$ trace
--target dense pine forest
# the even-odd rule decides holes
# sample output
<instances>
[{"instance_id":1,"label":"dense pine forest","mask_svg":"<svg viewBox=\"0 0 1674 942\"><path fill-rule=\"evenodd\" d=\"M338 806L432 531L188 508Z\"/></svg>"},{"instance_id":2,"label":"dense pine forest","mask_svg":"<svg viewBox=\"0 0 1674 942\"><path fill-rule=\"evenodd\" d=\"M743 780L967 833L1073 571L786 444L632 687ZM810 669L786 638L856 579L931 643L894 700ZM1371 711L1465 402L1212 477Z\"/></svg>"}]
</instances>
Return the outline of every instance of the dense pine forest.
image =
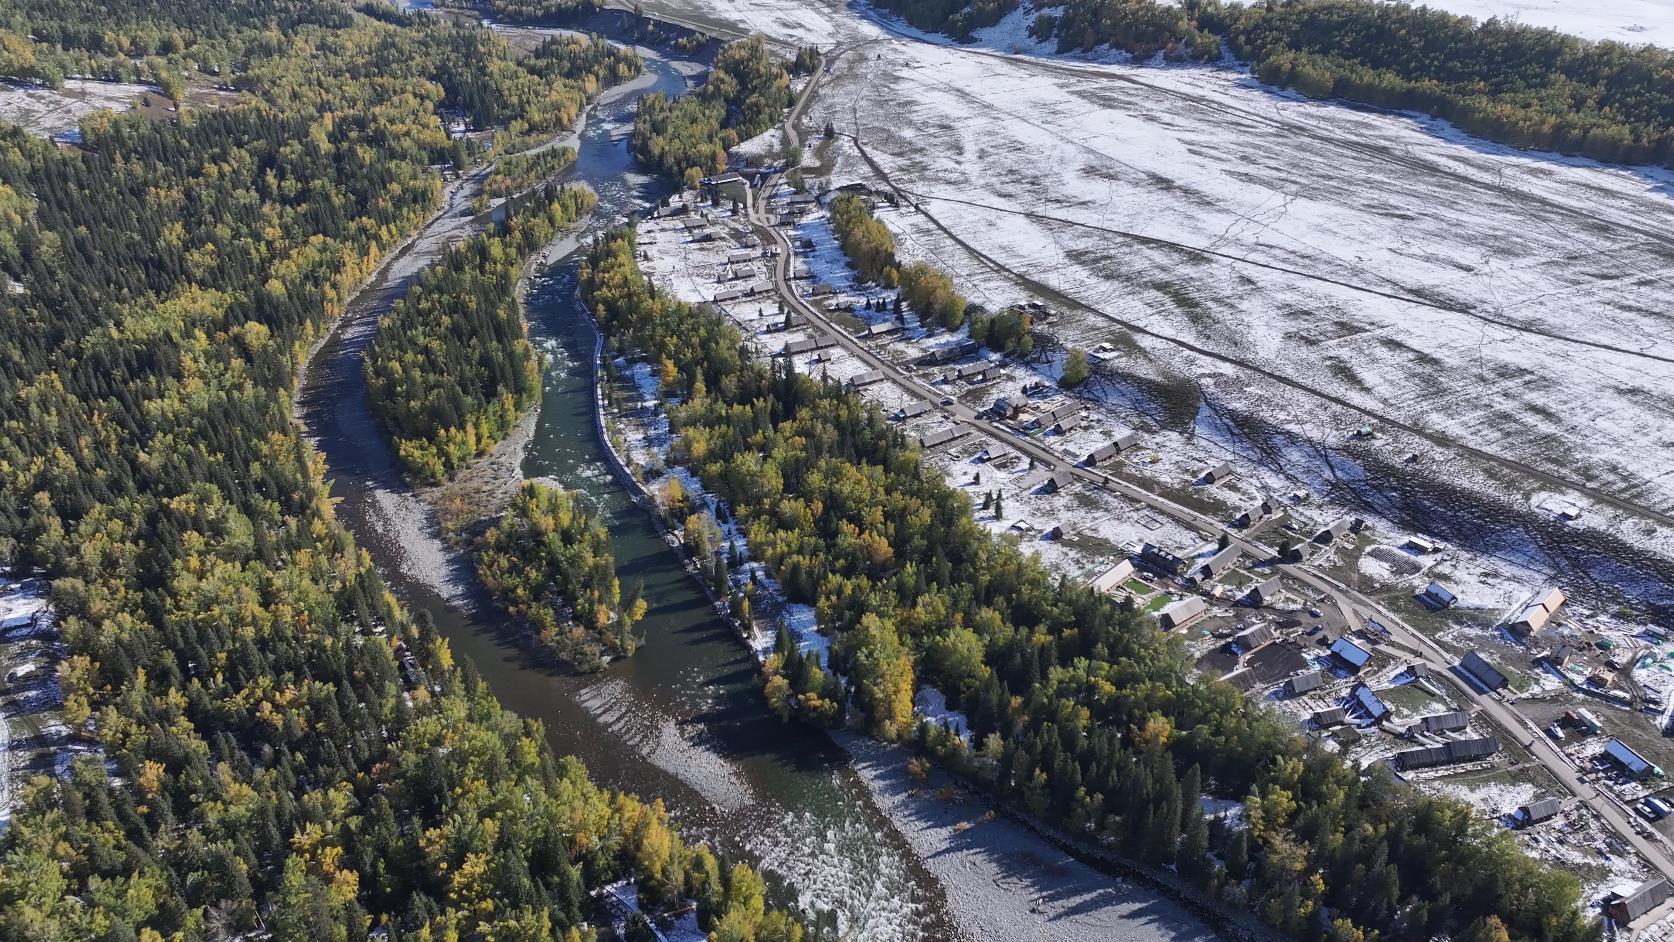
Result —
<instances>
[{"instance_id":1,"label":"dense pine forest","mask_svg":"<svg viewBox=\"0 0 1674 942\"><path fill-rule=\"evenodd\" d=\"M834 634L832 663L823 667L787 649L769 662L768 697L780 713L822 723L855 722L883 739L910 740L1015 807L1151 864L1169 864L1209 894L1250 909L1283 932L1303 940L1422 942L1440 936L1586 942L1601 931L1579 908L1579 881L1522 856L1508 833L1455 801L1423 795L1378 772L1363 777L1221 683L1192 679L1182 645L1126 604L1049 574L1037 560L975 524L967 499L920 465L918 452L877 408L844 389L750 357L740 335L719 313L662 295L638 270L633 234L624 229L596 243L582 272L582 293L615 344L662 363L679 404L669 411L679 436L675 453L737 517L751 547L793 600L815 605L822 628ZM912 699L919 684L933 684L963 708L975 732L973 747L943 730L915 726ZM1205 819L1198 799L1205 794L1244 800L1245 827Z\"/></svg>"},{"instance_id":2,"label":"dense pine forest","mask_svg":"<svg viewBox=\"0 0 1674 942\"><path fill-rule=\"evenodd\" d=\"M789 942L803 935L795 921L766 907L761 876L680 840L660 805L593 787L579 763L551 756L538 725L505 712L427 623L404 612L333 515L318 457L292 426L289 398L300 356L381 258L439 205L435 166L457 157L439 115L458 110L483 127L502 119L551 128L590 83L581 71L559 80L482 30L355 12L331 0L231 0L227 2L28 0L3 13L9 53L30 34L37 60L76 63L152 52L178 62L235 63L244 101L224 110L188 110L167 122L105 115L88 119L75 149L0 129L0 269L19 285L0 299L0 562L45 570L68 656L60 677L66 720L89 749L64 778L27 782L0 843L0 938L66 942L270 937L288 940L439 939L582 940L581 921L597 916L587 892L611 879L634 878L650 906L690 898L720 939Z\"/></svg>"},{"instance_id":3,"label":"dense pine forest","mask_svg":"<svg viewBox=\"0 0 1674 942\"><path fill-rule=\"evenodd\" d=\"M486 535L477 558L477 573L497 600L528 628L539 652L555 662L585 670L598 670L605 655L631 655L636 645L632 626L643 615L645 603L639 599L622 600L608 531L568 492L534 482L525 482L504 515Z\"/></svg>"},{"instance_id":4,"label":"dense pine forest","mask_svg":"<svg viewBox=\"0 0 1674 942\"><path fill-rule=\"evenodd\" d=\"M1061 53L1107 45L1136 55L1211 60L1220 57L1223 42L1266 82L1295 89L1314 98L1336 97L1397 109L1418 111L1450 120L1469 133L1515 146L1556 150L1612 162L1674 165L1674 51L1594 41L1496 19L1482 22L1419 5L1358 0L1275 0L1247 5L1216 0L1190 0L1180 5L1152 0L1035 0L1031 34L1054 42ZM880 0L913 25L963 38L1018 8L1019 0Z\"/></svg>"},{"instance_id":5,"label":"dense pine forest","mask_svg":"<svg viewBox=\"0 0 1674 942\"><path fill-rule=\"evenodd\" d=\"M393 441L397 458L408 475L418 483L435 484L494 447L540 395L539 362L528 340L517 286L526 260L543 245L584 218L597 200L591 190L577 186L546 186L518 205L507 204L507 218L491 232L475 236L450 249L440 262L422 272L407 293L380 320L364 365L373 411Z\"/></svg>"},{"instance_id":6,"label":"dense pine forest","mask_svg":"<svg viewBox=\"0 0 1674 942\"><path fill-rule=\"evenodd\" d=\"M726 169L728 149L771 128L792 102L789 73L771 55L759 36L727 45L718 55L702 89L673 101L657 92L640 100L630 144L635 157L647 166L690 187L707 175L719 174Z\"/></svg>"}]
</instances>

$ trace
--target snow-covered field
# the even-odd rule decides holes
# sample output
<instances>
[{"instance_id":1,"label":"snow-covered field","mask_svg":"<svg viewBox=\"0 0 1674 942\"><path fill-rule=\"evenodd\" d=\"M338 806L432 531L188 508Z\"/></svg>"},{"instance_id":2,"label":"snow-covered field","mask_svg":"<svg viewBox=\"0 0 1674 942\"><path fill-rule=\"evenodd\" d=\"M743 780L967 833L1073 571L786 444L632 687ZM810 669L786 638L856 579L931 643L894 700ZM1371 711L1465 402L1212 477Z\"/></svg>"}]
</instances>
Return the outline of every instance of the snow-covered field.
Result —
<instances>
[{"instance_id":1,"label":"snow-covered field","mask_svg":"<svg viewBox=\"0 0 1674 942\"><path fill-rule=\"evenodd\" d=\"M765 0L689 4L699 12L791 41L839 45L804 126L836 126L834 184L896 185L916 205L888 219L905 257L935 260L977 301L993 306L1041 294L1070 314L1050 329L1068 344L1116 344L1115 367L1136 386L1173 397L1158 409L1251 417L1301 440L1339 444L1361 424L1378 428L1386 465L1412 454L1454 493L1485 494L1542 521L1553 497L1582 508L1582 526L1665 557L1673 549L1674 475L1665 457L1674 443L1674 401L1657 391L1674 387L1674 334L1668 316L1672 174L1612 167L1474 142L1439 122L1307 101L1260 87L1237 68L1169 67L1003 53L1029 46L1016 13L968 48L907 39L847 7ZM1546 544L1533 551L1514 534L1481 548L1553 569L1563 563Z\"/></svg>"},{"instance_id":2,"label":"snow-covered field","mask_svg":"<svg viewBox=\"0 0 1674 942\"><path fill-rule=\"evenodd\" d=\"M1611 40L1630 45L1652 44L1665 48L1674 48L1674 5L1662 0L1609 0L1603 3L1590 3L1579 0L1436 0L1431 7L1484 20L1495 17L1529 26L1550 28L1591 40Z\"/></svg>"},{"instance_id":3,"label":"snow-covered field","mask_svg":"<svg viewBox=\"0 0 1674 942\"><path fill-rule=\"evenodd\" d=\"M33 134L45 137L64 137L77 135L81 119L98 110L128 111L139 97L156 89L145 85L69 78L62 89L12 82L0 82L0 122L16 124Z\"/></svg>"}]
</instances>

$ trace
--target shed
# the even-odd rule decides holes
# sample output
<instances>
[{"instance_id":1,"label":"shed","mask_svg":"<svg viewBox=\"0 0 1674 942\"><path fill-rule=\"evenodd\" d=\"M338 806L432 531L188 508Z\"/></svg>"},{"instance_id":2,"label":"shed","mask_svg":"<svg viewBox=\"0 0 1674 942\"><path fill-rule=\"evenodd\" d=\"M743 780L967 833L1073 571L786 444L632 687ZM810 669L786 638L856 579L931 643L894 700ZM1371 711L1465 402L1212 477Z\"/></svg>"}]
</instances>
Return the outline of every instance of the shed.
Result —
<instances>
[{"instance_id":1,"label":"shed","mask_svg":"<svg viewBox=\"0 0 1674 942\"><path fill-rule=\"evenodd\" d=\"M1072 414L1059 419L1052 427L1054 432L1059 435L1066 435L1077 428L1082 424L1082 420L1081 416Z\"/></svg>"},{"instance_id":2,"label":"shed","mask_svg":"<svg viewBox=\"0 0 1674 942\"><path fill-rule=\"evenodd\" d=\"M1109 593L1120 587L1135 575L1135 569L1133 563L1127 559L1122 559L1108 569L1094 580L1091 584L1094 590L1104 593Z\"/></svg>"},{"instance_id":3,"label":"shed","mask_svg":"<svg viewBox=\"0 0 1674 942\"><path fill-rule=\"evenodd\" d=\"M1350 706L1356 706L1365 712L1372 721L1376 722L1381 720L1390 713L1390 709L1376 694L1371 688L1362 683L1355 686L1350 695Z\"/></svg>"},{"instance_id":4,"label":"shed","mask_svg":"<svg viewBox=\"0 0 1674 942\"><path fill-rule=\"evenodd\" d=\"M1423 604L1430 608L1438 610L1452 607L1457 601L1456 595L1438 582L1432 581L1422 590L1416 594L1416 598Z\"/></svg>"},{"instance_id":5,"label":"shed","mask_svg":"<svg viewBox=\"0 0 1674 942\"><path fill-rule=\"evenodd\" d=\"M1288 696L1294 698L1308 693L1320 688L1324 683L1324 676L1321 672L1316 670L1295 677L1286 682L1285 689Z\"/></svg>"},{"instance_id":6,"label":"shed","mask_svg":"<svg viewBox=\"0 0 1674 942\"><path fill-rule=\"evenodd\" d=\"M1619 739L1613 738L1606 745L1603 755L1631 777L1641 780L1650 776L1661 776L1661 770Z\"/></svg>"},{"instance_id":7,"label":"shed","mask_svg":"<svg viewBox=\"0 0 1674 942\"><path fill-rule=\"evenodd\" d=\"M1330 647L1331 654L1342 664L1352 672L1357 672L1366 666L1371 659L1372 653L1346 636L1337 639Z\"/></svg>"},{"instance_id":8,"label":"shed","mask_svg":"<svg viewBox=\"0 0 1674 942\"><path fill-rule=\"evenodd\" d=\"M1249 604L1255 606L1269 605L1282 593L1282 582L1279 576L1275 576L1251 586L1245 596Z\"/></svg>"},{"instance_id":9,"label":"shed","mask_svg":"<svg viewBox=\"0 0 1674 942\"><path fill-rule=\"evenodd\" d=\"M1414 725L1414 730L1420 730L1426 733L1434 734L1444 732L1453 732L1468 728L1470 718L1468 714L1460 711L1452 711L1443 713L1429 715L1421 718Z\"/></svg>"},{"instance_id":10,"label":"shed","mask_svg":"<svg viewBox=\"0 0 1674 942\"><path fill-rule=\"evenodd\" d=\"M1475 650L1468 651L1461 659L1459 667L1486 690L1493 691L1508 687L1509 681L1505 675L1479 655Z\"/></svg>"},{"instance_id":11,"label":"shed","mask_svg":"<svg viewBox=\"0 0 1674 942\"><path fill-rule=\"evenodd\" d=\"M1247 668L1241 668L1224 675L1221 679L1242 691L1248 691L1257 686L1257 679L1252 671Z\"/></svg>"},{"instance_id":12,"label":"shed","mask_svg":"<svg viewBox=\"0 0 1674 942\"><path fill-rule=\"evenodd\" d=\"M1430 554L1439 551L1440 545L1435 541L1426 537L1415 535L1409 537L1404 541L1407 547L1420 554Z\"/></svg>"},{"instance_id":13,"label":"shed","mask_svg":"<svg viewBox=\"0 0 1674 942\"><path fill-rule=\"evenodd\" d=\"M1558 814L1563 808L1563 802L1561 798L1551 797L1529 803L1518 808L1517 812L1520 822L1525 825L1535 824L1549 819Z\"/></svg>"},{"instance_id":14,"label":"shed","mask_svg":"<svg viewBox=\"0 0 1674 942\"><path fill-rule=\"evenodd\" d=\"M1350 531L1350 520L1346 518L1341 518L1318 531L1313 538L1312 542L1323 545L1330 544Z\"/></svg>"},{"instance_id":15,"label":"shed","mask_svg":"<svg viewBox=\"0 0 1674 942\"><path fill-rule=\"evenodd\" d=\"M1203 484L1210 485L1220 483L1232 477L1234 471L1229 463L1224 461L1205 472L1199 479Z\"/></svg>"},{"instance_id":16,"label":"shed","mask_svg":"<svg viewBox=\"0 0 1674 942\"><path fill-rule=\"evenodd\" d=\"M1246 654L1274 640L1274 633L1270 625L1258 625L1236 633L1230 642Z\"/></svg>"},{"instance_id":17,"label":"shed","mask_svg":"<svg viewBox=\"0 0 1674 942\"><path fill-rule=\"evenodd\" d=\"M1199 597L1187 597L1171 604L1161 610L1157 616L1160 628L1165 631L1180 627L1203 615L1207 610L1207 604Z\"/></svg>"},{"instance_id":18,"label":"shed","mask_svg":"<svg viewBox=\"0 0 1674 942\"><path fill-rule=\"evenodd\" d=\"M856 389L882 382L886 378L884 372L877 370L871 370L856 375L848 379L845 384L850 389Z\"/></svg>"},{"instance_id":19,"label":"shed","mask_svg":"<svg viewBox=\"0 0 1674 942\"><path fill-rule=\"evenodd\" d=\"M1152 543L1147 542L1142 545L1139 556L1140 561L1160 571L1170 574L1177 574L1184 564L1184 560L1178 555Z\"/></svg>"},{"instance_id":20,"label":"shed","mask_svg":"<svg viewBox=\"0 0 1674 942\"><path fill-rule=\"evenodd\" d=\"M1235 566L1242 556L1242 550L1236 546L1229 546L1225 549L1221 550L1204 562L1196 571L1198 578L1205 581L1211 580L1219 577Z\"/></svg>"},{"instance_id":21,"label":"shed","mask_svg":"<svg viewBox=\"0 0 1674 942\"><path fill-rule=\"evenodd\" d=\"M1491 736L1477 739L1451 741L1443 745L1419 748L1398 753L1391 759L1396 768L1405 771L1410 771L1484 758L1496 754L1500 747L1498 739Z\"/></svg>"},{"instance_id":22,"label":"shed","mask_svg":"<svg viewBox=\"0 0 1674 942\"><path fill-rule=\"evenodd\" d=\"M919 400L908 404L901 409L896 414L897 418L904 420L912 418L926 413L932 410L932 406L928 401Z\"/></svg>"},{"instance_id":23,"label":"shed","mask_svg":"<svg viewBox=\"0 0 1674 942\"><path fill-rule=\"evenodd\" d=\"M969 430L962 426L954 426L949 428L939 430L921 435L919 439L920 447L926 450L942 446L957 440L969 434Z\"/></svg>"},{"instance_id":24,"label":"shed","mask_svg":"<svg viewBox=\"0 0 1674 942\"><path fill-rule=\"evenodd\" d=\"M1317 711L1311 715L1310 720L1318 727L1323 728L1338 725L1346 722L1347 716L1345 708L1339 706Z\"/></svg>"},{"instance_id":25,"label":"shed","mask_svg":"<svg viewBox=\"0 0 1674 942\"><path fill-rule=\"evenodd\" d=\"M1628 924L1655 909L1669 899L1674 890L1667 879L1657 878L1640 885L1625 896L1620 896L1607 904L1607 912L1612 919L1619 924Z\"/></svg>"}]
</instances>

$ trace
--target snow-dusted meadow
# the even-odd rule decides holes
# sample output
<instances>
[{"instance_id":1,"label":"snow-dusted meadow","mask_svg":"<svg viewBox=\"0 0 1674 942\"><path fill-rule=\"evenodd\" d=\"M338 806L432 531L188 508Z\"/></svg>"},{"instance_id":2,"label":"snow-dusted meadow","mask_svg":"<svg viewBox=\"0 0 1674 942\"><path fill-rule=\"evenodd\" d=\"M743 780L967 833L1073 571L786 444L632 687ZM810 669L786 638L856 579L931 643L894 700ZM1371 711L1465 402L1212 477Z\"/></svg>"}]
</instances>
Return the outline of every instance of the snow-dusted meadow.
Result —
<instances>
[{"instance_id":1,"label":"snow-dusted meadow","mask_svg":"<svg viewBox=\"0 0 1674 942\"><path fill-rule=\"evenodd\" d=\"M79 135L79 124L84 117L98 110L128 111L142 95L158 91L147 85L80 79L67 79L62 89L17 82L0 82L0 122L15 124L38 136L71 139Z\"/></svg>"}]
</instances>

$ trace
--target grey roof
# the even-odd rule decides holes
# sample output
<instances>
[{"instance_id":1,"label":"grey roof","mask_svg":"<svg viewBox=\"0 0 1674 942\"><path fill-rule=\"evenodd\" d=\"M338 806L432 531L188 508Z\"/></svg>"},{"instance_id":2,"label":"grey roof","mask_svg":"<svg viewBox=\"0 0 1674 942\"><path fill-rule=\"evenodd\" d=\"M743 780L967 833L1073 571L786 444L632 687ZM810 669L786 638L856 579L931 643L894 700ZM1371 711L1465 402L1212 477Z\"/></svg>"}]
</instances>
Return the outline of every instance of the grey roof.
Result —
<instances>
[{"instance_id":1,"label":"grey roof","mask_svg":"<svg viewBox=\"0 0 1674 942\"><path fill-rule=\"evenodd\" d=\"M1218 552L1202 564L1201 568L1206 578L1213 578L1222 574L1236 564L1242 556L1242 550L1236 546L1228 546L1227 548Z\"/></svg>"},{"instance_id":2,"label":"grey roof","mask_svg":"<svg viewBox=\"0 0 1674 942\"><path fill-rule=\"evenodd\" d=\"M1229 462L1224 461L1208 471L1203 475L1204 480L1212 482L1217 482L1231 476L1232 472L1232 468Z\"/></svg>"},{"instance_id":3,"label":"grey roof","mask_svg":"<svg viewBox=\"0 0 1674 942\"><path fill-rule=\"evenodd\" d=\"M1316 670L1290 679L1286 684L1287 690L1291 696L1298 696L1312 691L1321 687L1324 683L1324 677L1322 673Z\"/></svg>"},{"instance_id":4,"label":"grey roof","mask_svg":"<svg viewBox=\"0 0 1674 942\"><path fill-rule=\"evenodd\" d=\"M1425 747L1397 753L1392 759L1396 767L1403 770L1414 770L1483 758L1497 753L1500 747L1497 738L1491 736L1477 739L1452 741L1440 746Z\"/></svg>"},{"instance_id":5,"label":"grey roof","mask_svg":"<svg viewBox=\"0 0 1674 942\"><path fill-rule=\"evenodd\" d=\"M1141 438L1138 432L1131 430L1117 437L1113 443L1119 451L1124 451L1138 446L1141 442Z\"/></svg>"},{"instance_id":6,"label":"grey roof","mask_svg":"<svg viewBox=\"0 0 1674 942\"><path fill-rule=\"evenodd\" d=\"M1059 419L1054 423L1054 427L1062 434L1073 430L1081 425L1083 420L1079 415L1072 414Z\"/></svg>"},{"instance_id":7,"label":"grey roof","mask_svg":"<svg viewBox=\"0 0 1674 942\"><path fill-rule=\"evenodd\" d=\"M1453 711L1422 717L1417 724L1426 732L1433 733L1462 730L1468 727L1470 718L1468 714L1458 711Z\"/></svg>"},{"instance_id":8,"label":"grey roof","mask_svg":"<svg viewBox=\"0 0 1674 942\"><path fill-rule=\"evenodd\" d=\"M870 370L851 377L847 380L847 385L851 388L857 388L881 382L885 379L885 374L878 370Z\"/></svg>"},{"instance_id":9,"label":"grey roof","mask_svg":"<svg viewBox=\"0 0 1674 942\"><path fill-rule=\"evenodd\" d=\"M1311 715L1311 720L1318 726L1323 727L1337 725L1346 721L1346 710L1342 707L1334 707L1317 711Z\"/></svg>"},{"instance_id":10,"label":"grey roof","mask_svg":"<svg viewBox=\"0 0 1674 942\"><path fill-rule=\"evenodd\" d=\"M921 435L919 440L921 448L934 448L952 442L970 433L964 426L955 426Z\"/></svg>"},{"instance_id":11,"label":"grey roof","mask_svg":"<svg viewBox=\"0 0 1674 942\"><path fill-rule=\"evenodd\" d=\"M1065 417L1078 413L1082 407L1078 401L1072 401L1061 404L1042 416L1042 424L1055 423Z\"/></svg>"},{"instance_id":12,"label":"grey roof","mask_svg":"<svg viewBox=\"0 0 1674 942\"><path fill-rule=\"evenodd\" d=\"M1519 812L1527 823L1533 823L1545 820L1555 815L1562 810L1563 802L1560 798L1552 797L1532 802L1519 808Z\"/></svg>"},{"instance_id":13,"label":"grey roof","mask_svg":"<svg viewBox=\"0 0 1674 942\"><path fill-rule=\"evenodd\" d=\"M903 418L910 418L927 413L933 409L932 405L928 401L919 400L908 404L901 409L900 413Z\"/></svg>"},{"instance_id":14,"label":"grey roof","mask_svg":"<svg viewBox=\"0 0 1674 942\"><path fill-rule=\"evenodd\" d=\"M1505 675L1479 655L1475 650L1467 651L1460 661L1460 667L1473 678L1490 691L1508 686L1509 682Z\"/></svg>"},{"instance_id":15,"label":"grey roof","mask_svg":"<svg viewBox=\"0 0 1674 942\"><path fill-rule=\"evenodd\" d=\"M1251 587L1247 595L1259 602L1269 601L1278 595L1282 590L1282 583L1280 577L1274 576Z\"/></svg>"},{"instance_id":16,"label":"grey roof","mask_svg":"<svg viewBox=\"0 0 1674 942\"><path fill-rule=\"evenodd\" d=\"M1162 609L1158 614L1159 621L1165 629L1179 626L1203 613L1207 610L1207 604L1200 598L1194 596L1179 600Z\"/></svg>"},{"instance_id":17,"label":"grey roof","mask_svg":"<svg viewBox=\"0 0 1674 942\"><path fill-rule=\"evenodd\" d=\"M1612 915L1623 921L1629 922L1649 912L1667 900L1673 892L1667 879L1659 878L1647 882L1634 889L1630 894L1615 902L1611 907Z\"/></svg>"},{"instance_id":18,"label":"grey roof","mask_svg":"<svg viewBox=\"0 0 1674 942\"><path fill-rule=\"evenodd\" d=\"M1350 521L1346 518L1342 518L1321 529L1313 538L1313 542L1324 544L1329 543L1340 537L1350 529Z\"/></svg>"},{"instance_id":19,"label":"grey roof","mask_svg":"<svg viewBox=\"0 0 1674 942\"><path fill-rule=\"evenodd\" d=\"M1240 668L1225 675L1222 680L1244 691L1248 691L1257 685L1257 679L1253 671L1248 668Z\"/></svg>"},{"instance_id":20,"label":"grey roof","mask_svg":"<svg viewBox=\"0 0 1674 942\"><path fill-rule=\"evenodd\" d=\"M823 335L816 336L789 341L782 350L782 354L788 356L825 349L835 345L835 340Z\"/></svg>"},{"instance_id":21,"label":"grey roof","mask_svg":"<svg viewBox=\"0 0 1674 942\"><path fill-rule=\"evenodd\" d=\"M1116 441L1097 448L1086 456L1085 462L1091 466L1096 465L1119 455L1120 449Z\"/></svg>"},{"instance_id":22,"label":"grey roof","mask_svg":"<svg viewBox=\"0 0 1674 942\"><path fill-rule=\"evenodd\" d=\"M1274 634L1270 625L1258 625L1235 634L1232 640L1246 652L1252 651L1257 648L1274 640Z\"/></svg>"}]
</instances>

